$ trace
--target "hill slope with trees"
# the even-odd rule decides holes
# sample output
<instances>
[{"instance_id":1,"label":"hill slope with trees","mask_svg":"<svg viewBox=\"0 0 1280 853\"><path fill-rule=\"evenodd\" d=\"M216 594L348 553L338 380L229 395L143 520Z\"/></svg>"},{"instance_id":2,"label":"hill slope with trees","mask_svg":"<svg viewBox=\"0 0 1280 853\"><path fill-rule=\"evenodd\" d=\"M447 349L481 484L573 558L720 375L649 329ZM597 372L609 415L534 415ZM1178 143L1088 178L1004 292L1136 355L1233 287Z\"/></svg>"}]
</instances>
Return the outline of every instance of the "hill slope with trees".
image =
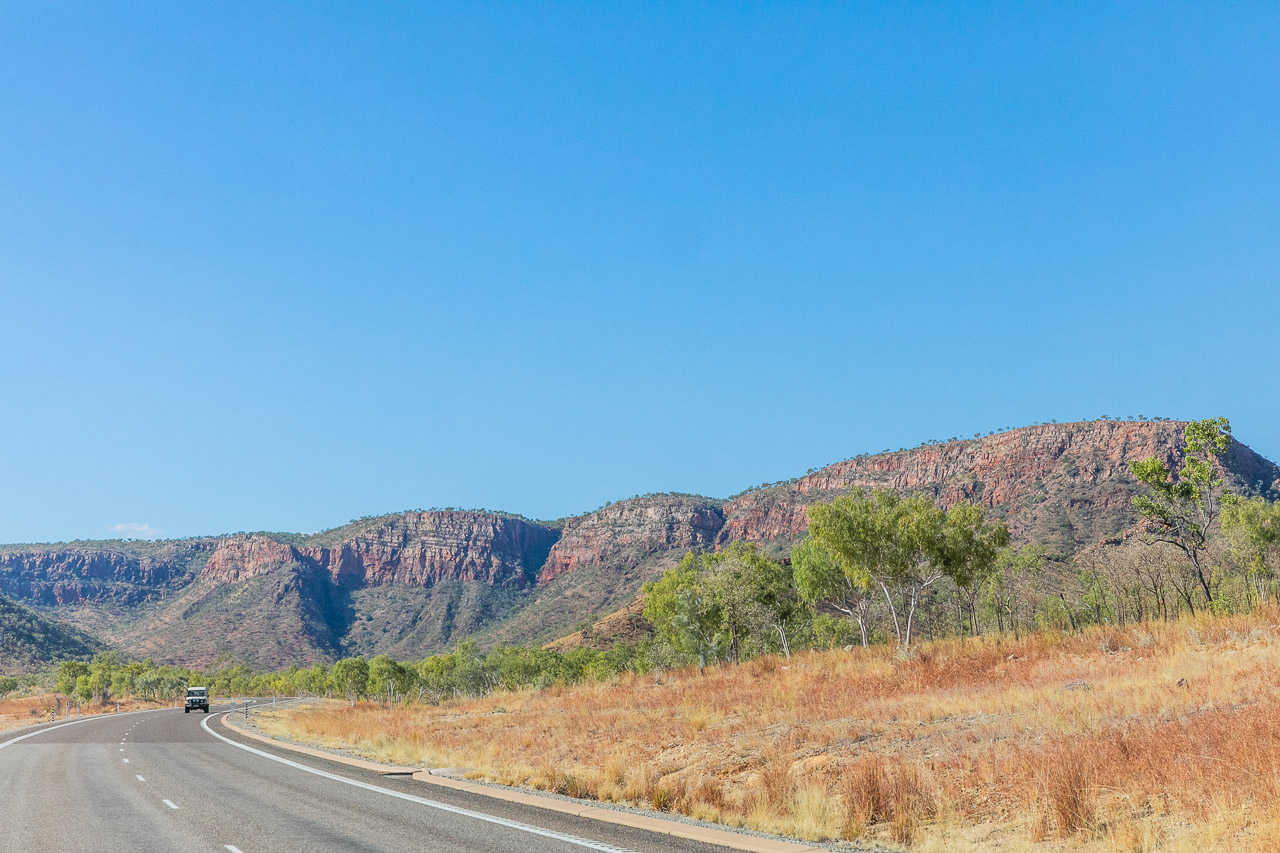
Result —
<instances>
[{"instance_id":1,"label":"hill slope with trees","mask_svg":"<svg viewBox=\"0 0 1280 853\"><path fill-rule=\"evenodd\" d=\"M542 523L507 513L442 509L367 518L316 535L257 533L156 542L112 541L0 546L0 594L66 622L127 653L180 664L206 665L225 655L261 668L385 653L408 659L444 650L471 636L485 648L504 643L542 644L634 602L643 584L657 579L691 551L710 551L741 542L758 544L766 555L783 556L807 535L808 509L860 488L886 488L904 497L925 497L944 509L964 500L1007 526L1013 542L1042 548L1051 587L1068 562L1132 533L1141 516L1131 500L1143 490L1129 463L1153 457L1172 470L1183 466L1185 422L1104 420L1067 424L1045 424L850 458L784 483L763 484L727 500L676 494L635 496L565 520ZM1216 469L1235 493L1274 500L1280 493L1280 468L1232 438L1215 458Z\"/></svg>"}]
</instances>

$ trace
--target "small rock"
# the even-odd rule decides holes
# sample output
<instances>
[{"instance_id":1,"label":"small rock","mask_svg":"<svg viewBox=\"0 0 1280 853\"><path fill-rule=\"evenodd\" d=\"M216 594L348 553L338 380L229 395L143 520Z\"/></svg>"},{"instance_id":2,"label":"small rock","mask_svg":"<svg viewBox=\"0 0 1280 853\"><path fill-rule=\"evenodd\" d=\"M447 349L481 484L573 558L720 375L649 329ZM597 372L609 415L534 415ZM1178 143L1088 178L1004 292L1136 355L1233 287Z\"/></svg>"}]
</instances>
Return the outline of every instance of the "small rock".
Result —
<instances>
[{"instance_id":1,"label":"small rock","mask_svg":"<svg viewBox=\"0 0 1280 853\"><path fill-rule=\"evenodd\" d=\"M1066 683L1062 689L1070 691L1083 690L1090 690L1091 688L1090 684L1086 681L1082 680L1077 680Z\"/></svg>"},{"instance_id":2,"label":"small rock","mask_svg":"<svg viewBox=\"0 0 1280 853\"><path fill-rule=\"evenodd\" d=\"M1187 685L1187 681L1184 677L1180 677L1176 683L1176 686L1183 687Z\"/></svg>"},{"instance_id":3,"label":"small rock","mask_svg":"<svg viewBox=\"0 0 1280 853\"><path fill-rule=\"evenodd\" d=\"M470 768L451 767L453 768L432 768L427 771L430 775L456 779L465 779L466 774L470 772Z\"/></svg>"}]
</instances>

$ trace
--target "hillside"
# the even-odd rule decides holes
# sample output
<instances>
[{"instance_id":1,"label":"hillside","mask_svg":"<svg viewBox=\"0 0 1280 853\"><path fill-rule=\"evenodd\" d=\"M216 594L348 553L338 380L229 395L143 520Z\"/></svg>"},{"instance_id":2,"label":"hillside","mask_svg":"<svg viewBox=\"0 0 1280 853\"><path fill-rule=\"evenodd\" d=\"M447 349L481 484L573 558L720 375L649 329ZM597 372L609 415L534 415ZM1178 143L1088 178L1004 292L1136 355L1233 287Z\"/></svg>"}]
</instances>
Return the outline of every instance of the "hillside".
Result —
<instances>
[{"instance_id":1,"label":"hillside","mask_svg":"<svg viewBox=\"0 0 1280 853\"><path fill-rule=\"evenodd\" d=\"M101 644L80 632L62 625L0 595L0 675L12 675L31 671L66 658L87 658L102 648Z\"/></svg>"},{"instance_id":2,"label":"hillside","mask_svg":"<svg viewBox=\"0 0 1280 853\"><path fill-rule=\"evenodd\" d=\"M225 654L262 668L334 659L346 655L388 653L404 660L445 649L472 635L484 644L549 642L633 602L641 585L675 563L688 551L748 540L780 554L805 533L805 507L861 486L925 493L945 504L972 499L1007 521L1017 542L1038 541L1064 556L1132 528L1136 518L1129 501L1138 489L1127 468L1128 461L1154 455L1178 464L1183 423L1102 421L1027 427L971 440L933 443L910 450L855 457L789 481L748 490L726 501L693 495L653 495L630 498L561 522L544 523L505 513L447 510L411 512L364 519L315 535L260 533L155 542L95 542L0 546L0 593L55 616L122 650L167 661L204 665ZM1280 468L1235 441L1221 460L1228 482L1243 493L1280 497Z\"/></svg>"},{"instance_id":3,"label":"hillside","mask_svg":"<svg viewBox=\"0 0 1280 853\"><path fill-rule=\"evenodd\" d=\"M885 644L843 651L802 651L787 659L767 655L744 663L640 674L556 689L505 691L433 705L325 702L257 714L258 731L306 744L344 747L373 760L418 766L468 768L468 777L687 816L817 841L847 839L880 849L935 851L1259 851L1280 849L1280 796L1274 783L1280 752L1274 709L1280 698L1280 614L1273 608L1255 614L1087 628L1075 634L992 635L927 643L906 659Z\"/></svg>"}]
</instances>

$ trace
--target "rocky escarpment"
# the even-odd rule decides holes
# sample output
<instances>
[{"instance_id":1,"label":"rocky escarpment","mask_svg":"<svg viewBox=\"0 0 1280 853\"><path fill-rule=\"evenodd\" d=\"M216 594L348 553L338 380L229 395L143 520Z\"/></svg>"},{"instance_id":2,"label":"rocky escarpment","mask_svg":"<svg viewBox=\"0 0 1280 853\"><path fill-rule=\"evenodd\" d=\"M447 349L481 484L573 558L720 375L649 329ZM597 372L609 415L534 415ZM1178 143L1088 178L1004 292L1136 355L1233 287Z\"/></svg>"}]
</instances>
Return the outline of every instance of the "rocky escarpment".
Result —
<instances>
[{"instance_id":1,"label":"rocky escarpment","mask_svg":"<svg viewBox=\"0 0 1280 853\"><path fill-rule=\"evenodd\" d=\"M508 516L474 512L434 511L407 513L386 518L378 524L332 546L286 544L264 535L237 536L222 541L206 563L200 577L232 584L296 563L320 568L337 584L348 589L372 585L396 585L425 588L444 580L477 581L492 585L524 586L534 581L559 534L555 529Z\"/></svg>"},{"instance_id":2,"label":"rocky escarpment","mask_svg":"<svg viewBox=\"0 0 1280 853\"><path fill-rule=\"evenodd\" d=\"M976 439L928 445L911 450L850 459L827 467L787 484L748 492L728 502L719 541L791 542L807 530L806 506L858 488L886 487L904 493L925 493L946 506L962 499L979 503L1006 519L1016 539L1046 543L1068 553L1133 526L1136 520L1130 499L1140 490L1127 468L1130 461L1155 456L1174 466L1181 464L1183 423L1102 421L1029 427ZM1231 487L1245 494L1280 494L1280 468L1236 441L1220 460Z\"/></svg>"},{"instance_id":3,"label":"rocky escarpment","mask_svg":"<svg viewBox=\"0 0 1280 853\"><path fill-rule=\"evenodd\" d=\"M443 648L505 614L509 596L532 585L559 531L521 519L492 513L433 511L388 516L346 531L325 545L313 541L285 542L267 535L238 535L221 541L194 582L173 605L128 632L128 643L151 654L176 653L184 659L209 660L210 649L225 648L238 657L268 667L291 661L313 662L353 654L378 654L389 650L409 659ZM196 635L189 628L195 622L204 629Z\"/></svg>"},{"instance_id":4,"label":"rocky escarpment","mask_svg":"<svg viewBox=\"0 0 1280 853\"><path fill-rule=\"evenodd\" d=\"M613 503L594 512L566 520L562 536L549 553L533 594L522 599L505 619L484 630L479 637L486 643L536 643L560 636L582 621L611 611L633 599L644 582L657 577L689 551L713 548L724 519L715 500L691 495L665 494L637 497Z\"/></svg>"},{"instance_id":5,"label":"rocky escarpment","mask_svg":"<svg viewBox=\"0 0 1280 853\"><path fill-rule=\"evenodd\" d=\"M568 572L615 563L621 558L636 562L653 553L674 549L683 551L712 547L725 521L718 505L706 498L680 495L654 495L619 501L590 514L568 519L558 542L552 547L539 576L542 583Z\"/></svg>"},{"instance_id":6,"label":"rocky escarpment","mask_svg":"<svg viewBox=\"0 0 1280 853\"><path fill-rule=\"evenodd\" d=\"M190 581L200 564L216 547L216 543L207 539L162 543L113 543L109 545L89 545L9 546L0 551L0 592L34 604L51 606L92 602L109 602L122 605L135 604L153 597L167 588L176 588Z\"/></svg>"},{"instance_id":7,"label":"rocky escarpment","mask_svg":"<svg viewBox=\"0 0 1280 853\"><path fill-rule=\"evenodd\" d=\"M624 500L553 525L496 513L456 511L412 512L367 519L315 535L257 534L163 542L102 542L41 546L0 546L0 592L73 624L128 652L176 662L206 663L224 652L261 668L385 652L409 659L448 648L465 636L477 636L484 644L543 642L634 601L641 587L690 551L749 540L781 553L807 530L806 507L861 486L927 494L945 504L967 498L1006 519L1017 540L1039 542L1064 555L1131 528L1136 520L1130 500L1140 489L1129 474L1128 462L1153 455L1179 465L1184 423L1106 421L1029 427L995 435L846 460L790 482L746 492L726 502L686 495L654 495ZM1220 460L1228 482L1239 493L1280 497L1280 467L1234 442Z\"/></svg>"}]
</instances>

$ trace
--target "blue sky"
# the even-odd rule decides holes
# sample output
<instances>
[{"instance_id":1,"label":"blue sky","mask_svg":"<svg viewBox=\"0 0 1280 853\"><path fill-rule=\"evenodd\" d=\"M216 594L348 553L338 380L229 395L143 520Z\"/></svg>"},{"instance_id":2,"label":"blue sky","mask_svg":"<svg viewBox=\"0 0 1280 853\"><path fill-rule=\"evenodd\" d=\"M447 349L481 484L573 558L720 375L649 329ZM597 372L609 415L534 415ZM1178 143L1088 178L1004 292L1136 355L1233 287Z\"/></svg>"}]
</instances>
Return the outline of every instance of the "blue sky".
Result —
<instances>
[{"instance_id":1,"label":"blue sky","mask_svg":"<svg viewBox=\"0 0 1280 853\"><path fill-rule=\"evenodd\" d=\"M1239 439L1280 460L1280 276L1280 11L1272 4L614 4L5 4L0 23L0 542L159 532L174 536L257 529L316 530L368 514L422 506L486 506L551 519L649 490L728 494L854 454L1009 426L1103 415L1230 416Z\"/></svg>"}]
</instances>

